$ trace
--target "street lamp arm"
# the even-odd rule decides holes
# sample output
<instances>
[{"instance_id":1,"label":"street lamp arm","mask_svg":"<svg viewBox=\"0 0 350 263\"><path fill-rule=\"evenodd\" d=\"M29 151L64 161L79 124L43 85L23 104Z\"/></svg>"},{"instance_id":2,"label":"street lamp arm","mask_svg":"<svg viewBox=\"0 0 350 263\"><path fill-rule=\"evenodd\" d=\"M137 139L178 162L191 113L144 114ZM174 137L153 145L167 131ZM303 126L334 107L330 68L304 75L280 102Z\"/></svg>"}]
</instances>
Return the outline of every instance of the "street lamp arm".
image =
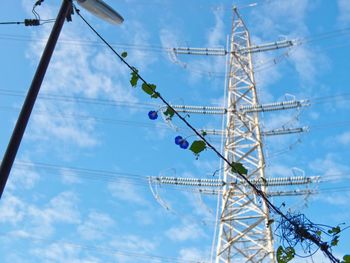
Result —
<instances>
[{"instance_id":1,"label":"street lamp arm","mask_svg":"<svg viewBox=\"0 0 350 263\"><path fill-rule=\"evenodd\" d=\"M97 16L106 21L112 24L119 24L123 23L124 20L122 16L111 7L103 1L101 0L77 0L77 3L84 8L96 16Z\"/></svg>"}]
</instances>

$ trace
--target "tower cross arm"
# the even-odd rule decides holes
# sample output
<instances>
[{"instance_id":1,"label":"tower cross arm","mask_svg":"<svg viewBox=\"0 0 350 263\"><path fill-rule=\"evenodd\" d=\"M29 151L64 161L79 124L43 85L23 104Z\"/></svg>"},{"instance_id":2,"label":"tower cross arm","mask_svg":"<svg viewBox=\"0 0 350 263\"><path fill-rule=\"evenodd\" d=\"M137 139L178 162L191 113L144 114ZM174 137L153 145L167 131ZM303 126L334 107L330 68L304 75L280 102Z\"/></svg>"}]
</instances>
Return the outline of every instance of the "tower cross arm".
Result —
<instances>
[{"instance_id":1,"label":"tower cross arm","mask_svg":"<svg viewBox=\"0 0 350 263\"><path fill-rule=\"evenodd\" d=\"M285 40L281 41L277 41L264 44L249 46L251 47L246 47L235 50L233 52L246 54L247 53L254 53L270 51L278 49L287 48L292 46L295 45L296 41L294 40Z\"/></svg>"}]
</instances>

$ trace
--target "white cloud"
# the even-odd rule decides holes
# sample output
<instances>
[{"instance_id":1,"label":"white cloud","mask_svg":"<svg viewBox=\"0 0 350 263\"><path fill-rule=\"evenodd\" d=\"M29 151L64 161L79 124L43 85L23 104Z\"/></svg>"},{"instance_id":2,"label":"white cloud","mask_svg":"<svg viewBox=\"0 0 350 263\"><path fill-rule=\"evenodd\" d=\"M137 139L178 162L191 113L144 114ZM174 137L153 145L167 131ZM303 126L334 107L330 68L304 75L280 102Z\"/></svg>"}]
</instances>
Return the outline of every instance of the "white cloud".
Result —
<instances>
[{"instance_id":1,"label":"white cloud","mask_svg":"<svg viewBox=\"0 0 350 263\"><path fill-rule=\"evenodd\" d=\"M224 42L225 40L224 22L223 20L224 14L223 9L219 8L214 10L215 22L215 23L214 27L211 28L207 34L207 45L210 47L214 47L218 46Z\"/></svg>"},{"instance_id":2,"label":"white cloud","mask_svg":"<svg viewBox=\"0 0 350 263\"><path fill-rule=\"evenodd\" d=\"M44 247L36 248L31 250L31 252L37 259L44 260L41 262L55 262L59 263L63 262L82 263L97 263L102 261L96 258L90 256L86 257L81 255L82 249L78 246L77 246L62 242L55 242Z\"/></svg>"},{"instance_id":3,"label":"white cloud","mask_svg":"<svg viewBox=\"0 0 350 263\"><path fill-rule=\"evenodd\" d=\"M196 248L184 248L180 250L179 254L179 258L185 261L207 262L209 257L208 254L210 253L203 251L202 251ZM209 250L210 249L206 250L209 251Z\"/></svg>"},{"instance_id":4,"label":"white cloud","mask_svg":"<svg viewBox=\"0 0 350 263\"><path fill-rule=\"evenodd\" d=\"M95 212L90 212L87 219L81 224L78 227L78 232L83 239L90 240L99 240L105 238L108 234L111 229L115 226L115 223L113 219L107 214Z\"/></svg>"},{"instance_id":5,"label":"white cloud","mask_svg":"<svg viewBox=\"0 0 350 263\"><path fill-rule=\"evenodd\" d=\"M111 248L116 251L115 256L116 262L125 263L131 263L135 262L135 258L141 259L143 258L147 260L146 262L158 262L158 259L152 259L152 257L147 257L147 255L154 254L158 246L158 242L154 240L150 239L146 239L141 236L131 235L127 235L125 236L119 236L118 239L114 239L110 244Z\"/></svg>"},{"instance_id":6,"label":"white cloud","mask_svg":"<svg viewBox=\"0 0 350 263\"><path fill-rule=\"evenodd\" d=\"M189 80L191 83L195 83L204 77L210 78L215 77L219 72L219 75L224 75L225 57L218 56L218 57L207 56L203 57L185 56L176 56L169 53L169 57L172 62L182 67L190 73ZM202 43L202 47L207 47L212 48L225 46L226 42L224 20L223 22L224 13L222 9L219 8L214 10L213 14L215 19L215 23L213 27L209 28L207 32L207 38L206 43ZM183 38L177 28L168 28L170 26L160 29L160 40L164 48L175 48L185 45L178 40Z\"/></svg>"},{"instance_id":7,"label":"white cloud","mask_svg":"<svg viewBox=\"0 0 350 263\"><path fill-rule=\"evenodd\" d=\"M304 33L306 32L306 28L304 22L306 15L312 1L308 0L291 0L289 1L272 1L263 5L256 9L252 12L254 19L254 24L257 30L262 33L263 37L266 39L272 36L278 36L286 33L285 24L292 25L295 31L295 32ZM281 21L278 23L275 21ZM271 38L270 41L274 41Z\"/></svg>"},{"instance_id":8,"label":"white cloud","mask_svg":"<svg viewBox=\"0 0 350 263\"><path fill-rule=\"evenodd\" d=\"M177 32L167 28L164 28L160 30L159 35L161 44L163 48L167 48L176 47L180 44L179 38L177 34Z\"/></svg>"},{"instance_id":9,"label":"white cloud","mask_svg":"<svg viewBox=\"0 0 350 263\"><path fill-rule=\"evenodd\" d=\"M299 122L298 115L298 111L292 110L288 111L282 111L274 113L267 113L268 115L265 119L264 115L261 120L262 126L262 131L269 131L277 129L290 128L296 128L304 126ZM268 142L267 146L265 151L273 155L277 152L279 152L290 148L297 143L300 135L298 134L288 135L282 136L265 136L263 139Z\"/></svg>"},{"instance_id":10,"label":"white cloud","mask_svg":"<svg viewBox=\"0 0 350 263\"><path fill-rule=\"evenodd\" d=\"M344 192L336 193L328 193L322 194L322 191L321 194L315 197L316 200L319 200L332 205L337 206L337 205L340 206L347 205L349 202L350 197L350 193Z\"/></svg>"},{"instance_id":11,"label":"white cloud","mask_svg":"<svg viewBox=\"0 0 350 263\"><path fill-rule=\"evenodd\" d=\"M285 127L292 127L299 124L299 121L300 109L292 109L290 110L278 111L267 113L266 113L268 121L264 121L265 128L270 129L275 129ZM283 98L279 99L275 102L280 102L291 99L290 98Z\"/></svg>"},{"instance_id":12,"label":"white cloud","mask_svg":"<svg viewBox=\"0 0 350 263\"><path fill-rule=\"evenodd\" d=\"M258 63L256 68L255 75L255 80L257 84L257 89L259 96L259 100L263 103L271 102L273 100L273 96L271 95L269 91L269 87L280 79L281 79L282 75L279 71L278 67L274 65L268 67L267 63L271 58L271 54L265 53L258 53L253 56L253 62L256 61L261 61L260 65L260 67Z\"/></svg>"},{"instance_id":13,"label":"white cloud","mask_svg":"<svg viewBox=\"0 0 350 263\"><path fill-rule=\"evenodd\" d=\"M318 51L317 52L306 46L301 46L296 48L292 54L291 53L290 60L293 62L294 66L302 81L314 82L319 71L329 68L329 63L328 59L325 55Z\"/></svg>"},{"instance_id":14,"label":"white cloud","mask_svg":"<svg viewBox=\"0 0 350 263\"><path fill-rule=\"evenodd\" d=\"M287 177L292 175L292 172L291 167L280 164L278 164L274 163L274 164L268 166L266 170L266 173L267 177Z\"/></svg>"},{"instance_id":15,"label":"white cloud","mask_svg":"<svg viewBox=\"0 0 350 263\"><path fill-rule=\"evenodd\" d=\"M345 132L341 134L332 139L333 140L339 143L344 146L346 146L350 144L350 132Z\"/></svg>"},{"instance_id":16,"label":"white cloud","mask_svg":"<svg viewBox=\"0 0 350 263\"><path fill-rule=\"evenodd\" d=\"M108 184L108 189L114 198L118 199L119 200L143 206L146 206L150 204L145 200L145 199L140 191L131 183L125 180L118 180L118 182L113 182Z\"/></svg>"},{"instance_id":17,"label":"white cloud","mask_svg":"<svg viewBox=\"0 0 350 263\"><path fill-rule=\"evenodd\" d=\"M296 258L291 261L294 263L326 263L330 261L328 260L322 252L318 251L317 253L309 258L304 258L294 257Z\"/></svg>"},{"instance_id":18,"label":"white cloud","mask_svg":"<svg viewBox=\"0 0 350 263\"><path fill-rule=\"evenodd\" d=\"M187 198L186 202L188 206L189 206L191 211L191 215L197 216L195 217L197 218L190 219L190 217L187 217L189 222L190 221L197 222L202 224L205 225L210 224L215 221L215 214L211 207L209 207L207 203L207 199L204 199L205 195L199 194L201 193L196 193L184 192L183 195ZM208 197L211 198L215 196L213 196ZM192 178L194 178L193 175Z\"/></svg>"},{"instance_id":19,"label":"white cloud","mask_svg":"<svg viewBox=\"0 0 350 263\"><path fill-rule=\"evenodd\" d=\"M308 12L314 8L318 3L314 1L306 0L292 0L290 1L273 1L266 3L255 9L252 13L253 20L251 24L254 24L254 31L253 40L258 38L262 42L268 42L275 41L279 38L292 40L296 38L302 38L310 34L306 23ZM312 83L316 81L319 73L329 68L329 62L327 57L321 52L306 46L302 45L301 46L293 47L289 52L289 59L299 76L301 82L307 82ZM280 78L280 72L274 68L270 67L269 71L265 71L257 75L257 80L263 83L272 83ZM271 70L271 80L269 73Z\"/></svg>"},{"instance_id":20,"label":"white cloud","mask_svg":"<svg viewBox=\"0 0 350 263\"><path fill-rule=\"evenodd\" d=\"M45 237L52 235L55 230L55 226L57 223L72 224L78 224L80 221L80 214L77 205L78 199L76 195L70 192L63 192L52 198L47 204L40 205L30 204L8 192L4 197L4 202L0 202L0 223L9 223L17 227L21 226L28 231L38 236Z\"/></svg>"},{"instance_id":21,"label":"white cloud","mask_svg":"<svg viewBox=\"0 0 350 263\"><path fill-rule=\"evenodd\" d=\"M65 108L62 115L57 113L57 106L49 105L44 102L39 102L37 106L37 110L34 111L33 120L32 132L29 136L34 140L52 143L53 141L62 142L66 144L76 145L83 148L96 146L98 143L97 139L92 134L93 130L92 119L87 122L86 121L80 122L70 113L76 111L72 107L71 109Z\"/></svg>"},{"instance_id":22,"label":"white cloud","mask_svg":"<svg viewBox=\"0 0 350 263\"><path fill-rule=\"evenodd\" d=\"M7 185L7 190L14 190L20 188L28 189L32 189L35 185L40 179L40 175L35 170L32 165L32 163L28 160L23 160L25 161L25 165L23 166L19 164L14 163L13 171L10 176Z\"/></svg>"},{"instance_id":23,"label":"white cloud","mask_svg":"<svg viewBox=\"0 0 350 263\"><path fill-rule=\"evenodd\" d=\"M15 225L23 220L25 215L24 211L25 209L25 204L23 201L9 193L5 193L2 200L0 203L0 222L3 223L9 223Z\"/></svg>"},{"instance_id":24,"label":"white cloud","mask_svg":"<svg viewBox=\"0 0 350 263\"><path fill-rule=\"evenodd\" d=\"M309 117L313 120L318 120L319 119L321 114L319 112L313 111L309 111L308 113Z\"/></svg>"},{"instance_id":25,"label":"white cloud","mask_svg":"<svg viewBox=\"0 0 350 263\"><path fill-rule=\"evenodd\" d=\"M350 172L350 167L342 163L339 157L339 156L329 153L323 158L320 158L313 161L309 164L310 169L315 173L318 173L315 175L319 175L321 176L321 180L326 181L330 181L330 183L335 183L340 180L344 179L348 180Z\"/></svg>"},{"instance_id":26,"label":"white cloud","mask_svg":"<svg viewBox=\"0 0 350 263\"><path fill-rule=\"evenodd\" d=\"M140 46L146 47L149 42L150 36L148 32L141 21L138 21L134 19L126 22L123 28L123 34L125 38L127 38L131 46ZM149 68L147 67L157 61L157 57L153 54L150 54L146 49L139 48L135 49L128 53L127 62L133 65L144 72Z\"/></svg>"},{"instance_id":27,"label":"white cloud","mask_svg":"<svg viewBox=\"0 0 350 263\"><path fill-rule=\"evenodd\" d=\"M77 224L80 222L80 214L77 205L78 198L74 193L68 192L62 192L56 196L51 199L48 204L43 207L33 205L29 205L27 208L26 215L31 224L32 230L34 232L38 235L43 237L51 235L55 230L54 226L56 223Z\"/></svg>"},{"instance_id":28,"label":"white cloud","mask_svg":"<svg viewBox=\"0 0 350 263\"><path fill-rule=\"evenodd\" d=\"M194 166L201 172L200 176L202 177L207 176L212 176L217 169L219 169L219 164L220 164L219 160L213 160L211 161L198 159L193 161ZM185 173L181 176L186 177L196 177L191 173Z\"/></svg>"},{"instance_id":29,"label":"white cloud","mask_svg":"<svg viewBox=\"0 0 350 263\"><path fill-rule=\"evenodd\" d=\"M166 231L166 235L170 240L180 242L191 240L196 240L205 236L205 234L202 228L197 224L193 223L183 222L181 226L173 227Z\"/></svg>"},{"instance_id":30,"label":"white cloud","mask_svg":"<svg viewBox=\"0 0 350 263\"><path fill-rule=\"evenodd\" d=\"M157 245L154 241L147 239L142 238L141 236L131 235L126 235L128 236L124 236L118 237L118 240L112 240L111 245L123 251L137 251L141 253L153 251L156 247Z\"/></svg>"},{"instance_id":31,"label":"white cloud","mask_svg":"<svg viewBox=\"0 0 350 263\"><path fill-rule=\"evenodd\" d=\"M338 0L338 8L339 12L338 21L342 24L349 24L350 22L350 2L347 0Z\"/></svg>"},{"instance_id":32,"label":"white cloud","mask_svg":"<svg viewBox=\"0 0 350 263\"><path fill-rule=\"evenodd\" d=\"M60 172L63 184L78 184L82 182L78 177L78 175L74 172L69 170L63 169Z\"/></svg>"},{"instance_id":33,"label":"white cloud","mask_svg":"<svg viewBox=\"0 0 350 263\"><path fill-rule=\"evenodd\" d=\"M138 210L140 211L135 211L134 215L137 223L145 226L149 226L155 224L154 218L153 218L151 213L148 212L150 211L142 210Z\"/></svg>"},{"instance_id":34,"label":"white cloud","mask_svg":"<svg viewBox=\"0 0 350 263\"><path fill-rule=\"evenodd\" d=\"M78 96L83 96L91 98L96 98L108 96L108 98L126 102L136 102L137 100L131 89L125 88L129 76L127 68L118 61L108 49L84 45L74 45L74 41L87 40L83 32L88 32L87 27L82 27L79 21L77 15L73 23L66 23L60 37L61 40L74 40L73 43L63 41L58 43L44 81L41 92L47 92L61 95ZM55 142L59 143L63 142L67 145L79 147L96 147L99 143L99 139L95 131L95 124L93 119L81 121L78 115L89 115L88 111L73 102L70 103L38 101L33 116L30 127L30 135L35 141L39 138L51 143ZM30 45L27 56L35 66L44 48L45 42L36 41ZM147 35L139 24L134 24L128 30L134 41L141 41L144 45L147 40ZM145 58L145 52L136 52L130 57L135 61L148 65L155 60ZM50 27L43 26L40 31L34 31L33 38L40 39L48 37ZM52 17L53 10L57 9L45 3L46 4L40 7L40 14L46 17ZM22 2L25 8L34 4L26 0ZM131 35L133 30L140 30L141 34L137 34Z\"/></svg>"},{"instance_id":35,"label":"white cloud","mask_svg":"<svg viewBox=\"0 0 350 263\"><path fill-rule=\"evenodd\" d=\"M224 67L226 58L219 56L215 57L205 56L207 57L195 59L188 64L188 68L190 69L191 76L190 80L194 82L201 77L205 77L211 78L211 76L215 76L217 73L224 72L225 68ZM224 15L223 9L218 8L218 9L213 10L213 14L215 18L215 22L214 26L208 29L207 35L207 39L206 43L203 43L203 47L215 48L220 47L218 48L223 48L226 43L225 28L223 19Z\"/></svg>"}]
</instances>

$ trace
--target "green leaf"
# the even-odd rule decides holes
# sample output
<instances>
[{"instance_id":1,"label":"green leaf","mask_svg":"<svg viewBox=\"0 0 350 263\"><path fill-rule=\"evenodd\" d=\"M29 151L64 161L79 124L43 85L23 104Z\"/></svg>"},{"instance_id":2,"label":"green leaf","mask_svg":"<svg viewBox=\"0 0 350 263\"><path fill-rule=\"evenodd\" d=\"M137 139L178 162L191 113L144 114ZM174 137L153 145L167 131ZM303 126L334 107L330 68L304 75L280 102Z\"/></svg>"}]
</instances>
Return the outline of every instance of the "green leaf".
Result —
<instances>
[{"instance_id":1,"label":"green leaf","mask_svg":"<svg viewBox=\"0 0 350 263\"><path fill-rule=\"evenodd\" d=\"M281 246L279 246L276 253L277 261L279 263L286 263L290 261L294 258L295 254L295 252L294 248L290 247L285 248L285 249Z\"/></svg>"},{"instance_id":2,"label":"green leaf","mask_svg":"<svg viewBox=\"0 0 350 263\"><path fill-rule=\"evenodd\" d=\"M154 91L156 90L156 85L152 84L144 83L142 85L142 90L149 95L151 95L152 98L157 98L159 97L159 93Z\"/></svg>"},{"instance_id":3,"label":"green leaf","mask_svg":"<svg viewBox=\"0 0 350 263\"><path fill-rule=\"evenodd\" d=\"M156 88L156 85L152 84L144 83L142 85L142 90L148 94L151 95L153 94Z\"/></svg>"},{"instance_id":4,"label":"green leaf","mask_svg":"<svg viewBox=\"0 0 350 263\"><path fill-rule=\"evenodd\" d=\"M331 246L337 246L339 242L339 236L335 236L332 240L331 242Z\"/></svg>"},{"instance_id":5,"label":"green leaf","mask_svg":"<svg viewBox=\"0 0 350 263\"><path fill-rule=\"evenodd\" d=\"M238 173L243 175L247 175L248 171L243 165L243 164L236 162L232 162L231 165L231 171L234 173Z\"/></svg>"},{"instance_id":6,"label":"green leaf","mask_svg":"<svg viewBox=\"0 0 350 263\"><path fill-rule=\"evenodd\" d=\"M158 98L159 97L159 93L158 92L154 92L151 96L151 98Z\"/></svg>"},{"instance_id":7,"label":"green leaf","mask_svg":"<svg viewBox=\"0 0 350 263\"><path fill-rule=\"evenodd\" d=\"M130 84L133 86L131 87L136 87L137 85L138 79L139 81L138 71L137 69L133 68L134 69L131 73L131 75Z\"/></svg>"},{"instance_id":8,"label":"green leaf","mask_svg":"<svg viewBox=\"0 0 350 263\"><path fill-rule=\"evenodd\" d=\"M317 236L321 236L322 232L319 230L316 232Z\"/></svg>"},{"instance_id":9,"label":"green leaf","mask_svg":"<svg viewBox=\"0 0 350 263\"><path fill-rule=\"evenodd\" d=\"M124 52L121 53L121 56L124 58L126 58L128 54L128 53L124 51Z\"/></svg>"},{"instance_id":10,"label":"green leaf","mask_svg":"<svg viewBox=\"0 0 350 263\"><path fill-rule=\"evenodd\" d=\"M201 133L204 138L207 134L207 132L206 131L202 131L202 133Z\"/></svg>"},{"instance_id":11,"label":"green leaf","mask_svg":"<svg viewBox=\"0 0 350 263\"><path fill-rule=\"evenodd\" d=\"M339 234L341 230L339 226L335 227L332 228L334 235L335 235Z\"/></svg>"},{"instance_id":12,"label":"green leaf","mask_svg":"<svg viewBox=\"0 0 350 263\"><path fill-rule=\"evenodd\" d=\"M345 255L343 258L343 259L342 263L350 263L350 255Z\"/></svg>"},{"instance_id":13,"label":"green leaf","mask_svg":"<svg viewBox=\"0 0 350 263\"><path fill-rule=\"evenodd\" d=\"M206 149L206 144L205 142L201 140L196 140L198 141L194 141L191 145L189 149L196 155L199 155L199 153Z\"/></svg>"},{"instance_id":14,"label":"green leaf","mask_svg":"<svg viewBox=\"0 0 350 263\"><path fill-rule=\"evenodd\" d=\"M340 233L341 231L340 227L338 226L336 227L331 227L333 228L327 231L329 234L336 235Z\"/></svg>"},{"instance_id":15,"label":"green leaf","mask_svg":"<svg viewBox=\"0 0 350 263\"><path fill-rule=\"evenodd\" d=\"M283 249L283 247L281 246L279 246L276 252L277 262L280 263L285 263L284 259L282 259Z\"/></svg>"},{"instance_id":16,"label":"green leaf","mask_svg":"<svg viewBox=\"0 0 350 263\"><path fill-rule=\"evenodd\" d=\"M165 115L167 120L171 120L175 113L173 109L172 108L168 106L166 111L164 112L164 116Z\"/></svg>"}]
</instances>

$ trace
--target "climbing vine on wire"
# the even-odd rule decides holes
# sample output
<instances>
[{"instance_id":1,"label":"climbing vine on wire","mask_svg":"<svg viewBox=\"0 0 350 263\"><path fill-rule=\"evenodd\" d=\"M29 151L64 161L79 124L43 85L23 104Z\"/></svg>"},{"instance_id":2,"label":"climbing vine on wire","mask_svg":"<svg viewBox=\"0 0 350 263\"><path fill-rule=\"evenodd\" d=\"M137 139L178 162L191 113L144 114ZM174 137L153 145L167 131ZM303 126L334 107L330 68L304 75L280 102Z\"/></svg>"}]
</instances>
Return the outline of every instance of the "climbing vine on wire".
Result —
<instances>
[{"instance_id":1,"label":"climbing vine on wire","mask_svg":"<svg viewBox=\"0 0 350 263\"><path fill-rule=\"evenodd\" d=\"M339 225L333 227L325 225L316 224L312 222L304 215L300 213L293 213L287 212L287 216L289 220L282 218L278 223L277 229L280 232L276 235L279 236L283 244L277 248L276 254L277 262L280 263L286 263L292 260L297 255L295 249L296 247L300 247L302 251L307 253L312 256L314 254L320 249L323 251L332 251L332 249L338 245L341 232L347 229L347 227L343 228ZM345 255L342 262L338 260L334 262L350 263L350 255Z\"/></svg>"},{"instance_id":2,"label":"climbing vine on wire","mask_svg":"<svg viewBox=\"0 0 350 263\"><path fill-rule=\"evenodd\" d=\"M203 152L207 147L206 142L202 140L197 140L193 141L191 145L189 143L186 138L183 137L179 135L175 137L175 144L179 146L183 149L188 149L193 152L197 159L202 151ZM156 90L156 85L145 82L142 82L141 88L144 92L152 98L155 99L159 98L159 94ZM137 88L140 77L138 71L135 67L132 67L130 83L133 88ZM175 110L169 104L163 112L164 117L165 116L166 120L171 121L175 114ZM158 119L158 111L152 110L148 112L149 119L154 120ZM122 52L121 55L122 59L127 57L127 52ZM207 133L202 133L203 138Z\"/></svg>"}]
</instances>

